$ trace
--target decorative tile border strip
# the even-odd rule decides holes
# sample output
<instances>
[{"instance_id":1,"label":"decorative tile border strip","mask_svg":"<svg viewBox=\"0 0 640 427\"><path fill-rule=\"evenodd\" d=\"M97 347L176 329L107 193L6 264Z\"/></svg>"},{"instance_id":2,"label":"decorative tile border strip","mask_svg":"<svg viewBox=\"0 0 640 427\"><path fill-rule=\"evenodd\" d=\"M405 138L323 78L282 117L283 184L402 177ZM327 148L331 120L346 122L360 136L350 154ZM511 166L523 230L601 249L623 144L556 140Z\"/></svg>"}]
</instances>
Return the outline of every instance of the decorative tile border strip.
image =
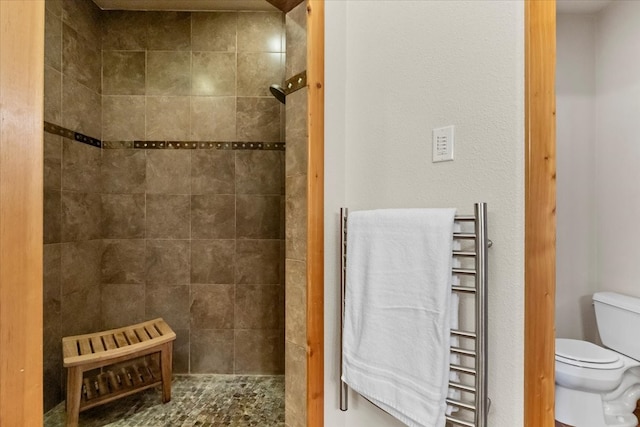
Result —
<instances>
[{"instance_id":1,"label":"decorative tile border strip","mask_svg":"<svg viewBox=\"0 0 640 427\"><path fill-rule=\"evenodd\" d=\"M57 135L99 148L102 147L102 142L98 139L93 138L83 134L68 129L54 124L46 121L44 123L44 131L53 134Z\"/></svg>"},{"instance_id":2,"label":"decorative tile border strip","mask_svg":"<svg viewBox=\"0 0 640 427\"><path fill-rule=\"evenodd\" d=\"M133 141L133 148L144 149L206 149L229 150L273 150L284 151L286 144L283 142L226 142L204 141ZM108 148L112 145L105 143L105 148Z\"/></svg>"}]
</instances>

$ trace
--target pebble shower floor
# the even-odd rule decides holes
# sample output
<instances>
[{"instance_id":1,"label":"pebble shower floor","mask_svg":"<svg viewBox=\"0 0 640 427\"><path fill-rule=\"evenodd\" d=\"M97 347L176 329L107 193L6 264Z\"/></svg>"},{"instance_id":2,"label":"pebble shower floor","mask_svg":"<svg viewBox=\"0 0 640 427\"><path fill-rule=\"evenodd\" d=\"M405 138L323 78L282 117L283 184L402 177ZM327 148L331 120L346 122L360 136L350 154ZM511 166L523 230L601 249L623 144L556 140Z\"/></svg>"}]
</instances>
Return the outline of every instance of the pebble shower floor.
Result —
<instances>
[{"instance_id":1,"label":"pebble shower floor","mask_svg":"<svg viewBox=\"0 0 640 427\"><path fill-rule=\"evenodd\" d=\"M277 376L174 375L172 387L172 400L163 406L159 390L148 390L80 413L79 427L96 427L100 426L125 427L151 426L156 427L190 427L194 426L220 427L224 426L241 427L284 427L284 376ZM65 403L62 402L44 416L44 427L63 427L65 423Z\"/></svg>"}]
</instances>

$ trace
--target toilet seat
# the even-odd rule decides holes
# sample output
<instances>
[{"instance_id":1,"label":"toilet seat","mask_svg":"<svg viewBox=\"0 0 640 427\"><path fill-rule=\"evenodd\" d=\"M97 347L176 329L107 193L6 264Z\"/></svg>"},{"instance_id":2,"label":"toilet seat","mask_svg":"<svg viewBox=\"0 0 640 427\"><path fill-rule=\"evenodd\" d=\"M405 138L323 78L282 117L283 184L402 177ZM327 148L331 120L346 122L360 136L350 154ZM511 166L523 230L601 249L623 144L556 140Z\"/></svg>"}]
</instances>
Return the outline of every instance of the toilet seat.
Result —
<instances>
[{"instance_id":1,"label":"toilet seat","mask_svg":"<svg viewBox=\"0 0 640 427\"><path fill-rule=\"evenodd\" d=\"M601 347L589 342L579 340L567 339L556 339L556 343L555 360L570 365L585 368L603 370L609 370L618 369L624 366L624 362L618 353Z\"/></svg>"}]
</instances>

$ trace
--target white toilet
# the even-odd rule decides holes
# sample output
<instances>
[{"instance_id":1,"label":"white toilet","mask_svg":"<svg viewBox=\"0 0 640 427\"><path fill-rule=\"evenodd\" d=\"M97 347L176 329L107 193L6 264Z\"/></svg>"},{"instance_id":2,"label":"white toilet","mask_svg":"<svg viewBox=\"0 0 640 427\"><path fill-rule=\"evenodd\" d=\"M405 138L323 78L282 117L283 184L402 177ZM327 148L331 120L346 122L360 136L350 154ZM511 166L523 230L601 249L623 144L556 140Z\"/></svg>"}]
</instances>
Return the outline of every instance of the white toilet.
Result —
<instances>
[{"instance_id":1,"label":"white toilet","mask_svg":"<svg viewBox=\"0 0 640 427\"><path fill-rule=\"evenodd\" d=\"M593 295L593 299L598 329L602 341L606 348L584 341L568 339L556 339L555 364L555 420L574 427L637 427L638 421L632 413L640 396L640 340L637 335L640 330L640 299L611 292L601 292Z\"/></svg>"}]
</instances>

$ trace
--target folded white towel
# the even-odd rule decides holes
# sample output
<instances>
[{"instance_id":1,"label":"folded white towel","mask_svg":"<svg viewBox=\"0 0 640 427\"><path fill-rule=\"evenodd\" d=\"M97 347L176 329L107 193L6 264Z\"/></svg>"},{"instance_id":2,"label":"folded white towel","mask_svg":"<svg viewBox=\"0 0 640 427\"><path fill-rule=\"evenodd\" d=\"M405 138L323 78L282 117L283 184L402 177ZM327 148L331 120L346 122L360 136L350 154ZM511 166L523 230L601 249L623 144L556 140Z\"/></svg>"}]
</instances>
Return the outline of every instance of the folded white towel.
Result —
<instances>
[{"instance_id":1,"label":"folded white towel","mask_svg":"<svg viewBox=\"0 0 640 427\"><path fill-rule=\"evenodd\" d=\"M452 238L455 209L393 209L353 212L348 216L347 265L343 351L343 380L356 391L409 426L426 427L444 426L449 368L451 275L452 261Z\"/></svg>"}]
</instances>

